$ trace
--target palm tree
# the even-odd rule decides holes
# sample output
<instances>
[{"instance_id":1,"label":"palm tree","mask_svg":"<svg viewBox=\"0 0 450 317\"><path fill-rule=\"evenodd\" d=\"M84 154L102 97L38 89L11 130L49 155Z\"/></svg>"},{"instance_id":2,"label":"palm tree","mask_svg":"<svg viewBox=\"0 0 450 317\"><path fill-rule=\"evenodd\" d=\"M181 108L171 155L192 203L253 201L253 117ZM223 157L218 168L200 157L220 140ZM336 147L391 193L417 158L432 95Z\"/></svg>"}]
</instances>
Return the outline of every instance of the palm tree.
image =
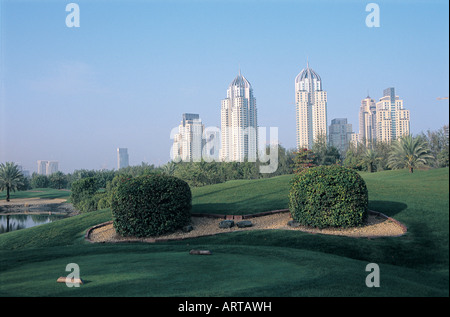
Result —
<instances>
[{"instance_id":1,"label":"palm tree","mask_svg":"<svg viewBox=\"0 0 450 317\"><path fill-rule=\"evenodd\" d=\"M393 143L391 151L389 155L388 164L392 169L408 167L411 174L415 168L429 164L430 159L431 160L435 158L430 154L430 150L427 143L423 139L419 137L413 138L410 134L402 137Z\"/></svg>"},{"instance_id":2,"label":"palm tree","mask_svg":"<svg viewBox=\"0 0 450 317\"><path fill-rule=\"evenodd\" d=\"M171 161L166 164L162 166L162 172L165 174L169 175L173 175L175 171L176 167L176 163L175 163L172 161Z\"/></svg>"},{"instance_id":3,"label":"palm tree","mask_svg":"<svg viewBox=\"0 0 450 317\"><path fill-rule=\"evenodd\" d=\"M366 163L367 164L368 172L372 173L374 170L374 166L379 162L380 158L378 154L375 150L369 149L367 149L364 155L363 159L364 163Z\"/></svg>"},{"instance_id":4,"label":"palm tree","mask_svg":"<svg viewBox=\"0 0 450 317\"><path fill-rule=\"evenodd\" d=\"M6 189L6 201L10 202L10 190L15 191L19 186L23 184L23 175L19 169L17 165L12 162L0 163L0 190L2 191Z\"/></svg>"}]
</instances>

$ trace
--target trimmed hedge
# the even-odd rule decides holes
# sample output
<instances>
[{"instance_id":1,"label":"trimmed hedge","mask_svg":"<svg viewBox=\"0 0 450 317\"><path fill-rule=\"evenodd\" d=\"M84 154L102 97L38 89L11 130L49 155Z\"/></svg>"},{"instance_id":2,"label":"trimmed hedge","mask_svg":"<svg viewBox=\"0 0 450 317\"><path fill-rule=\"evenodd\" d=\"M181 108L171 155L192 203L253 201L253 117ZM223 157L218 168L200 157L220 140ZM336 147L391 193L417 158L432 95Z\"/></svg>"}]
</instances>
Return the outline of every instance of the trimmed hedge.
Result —
<instances>
[{"instance_id":1,"label":"trimmed hedge","mask_svg":"<svg viewBox=\"0 0 450 317\"><path fill-rule=\"evenodd\" d=\"M113 218L113 224L116 232L123 236L130 236L141 237L156 236L176 231L186 225L190 222L192 202L192 197L189 185L184 181L173 176L153 174L131 178L124 178L120 179L119 183L113 194L111 202L111 206Z\"/></svg>"},{"instance_id":2,"label":"trimmed hedge","mask_svg":"<svg viewBox=\"0 0 450 317\"><path fill-rule=\"evenodd\" d=\"M302 225L319 228L332 227L340 227L345 228L358 226L362 225L366 221L368 212L368 191L365 183L362 178L356 171L335 165L330 166L321 166L308 169L296 175L291 182L291 187L289 195L289 208L293 219Z\"/></svg>"}]
</instances>

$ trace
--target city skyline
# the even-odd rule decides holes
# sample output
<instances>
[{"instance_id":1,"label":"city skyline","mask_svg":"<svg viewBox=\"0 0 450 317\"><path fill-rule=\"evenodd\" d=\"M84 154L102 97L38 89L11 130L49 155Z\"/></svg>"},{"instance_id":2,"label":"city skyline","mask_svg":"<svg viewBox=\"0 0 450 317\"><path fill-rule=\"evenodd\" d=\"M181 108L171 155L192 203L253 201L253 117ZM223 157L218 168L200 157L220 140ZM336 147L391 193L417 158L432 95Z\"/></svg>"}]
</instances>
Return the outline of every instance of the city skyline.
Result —
<instances>
[{"instance_id":1,"label":"city skyline","mask_svg":"<svg viewBox=\"0 0 450 317\"><path fill-rule=\"evenodd\" d=\"M78 169L112 169L118 166L113 152L120 146L127 147L132 154L129 165L138 165L143 161L157 166L169 162L172 143L170 131L179 125L179 115L183 113L199 113L206 127L221 125L217 106L223 98L223 90L240 69L250 78L258 99L258 126L279 127L279 140L285 148L296 148L295 100L292 87L295 77L307 62L326 81L328 119L347 118L357 134L360 103L368 93L376 102L382 97L385 87L394 87L410 112L411 134L440 129L448 120L448 100L436 100L448 96L448 3L444 1L376 1L380 8L380 27L369 28L366 24L366 4L353 1L262 1L257 5L252 1L234 1L239 10L222 1L117 1L112 3L80 1L80 28L68 28L65 24L66 14L64 1L20 1L2 0L0 7L2 32L1 37L0 162L11 161L20 163L25 170L35 171L36 161L42 158L59 162L59 169L66 173ZM302 32L300 37L294 36L296 30L309 30L315 32ZM230 32L236 24L243 26L243 30Z\"/></svg>"}]
</instances>

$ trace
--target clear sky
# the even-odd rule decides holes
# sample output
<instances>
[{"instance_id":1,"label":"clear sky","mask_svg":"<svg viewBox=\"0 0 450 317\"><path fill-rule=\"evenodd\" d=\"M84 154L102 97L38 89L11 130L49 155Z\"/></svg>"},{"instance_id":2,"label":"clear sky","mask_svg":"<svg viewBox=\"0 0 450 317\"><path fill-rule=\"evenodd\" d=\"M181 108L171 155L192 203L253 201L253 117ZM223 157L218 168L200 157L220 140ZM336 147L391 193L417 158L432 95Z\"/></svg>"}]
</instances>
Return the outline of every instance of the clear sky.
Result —
<instances>
[{"instance_id":1,"label":"clear sky","mask_svg":"<svg viewBox=\"0 0 450 317\"><path fill-rule=\"evenodd\" d=\"M320 75L328 95L328 124L335 118L347 118L355 133L359 131L358 113L361 100L369 95L378 102L385 88L393 87L411 113L411 133L416 134L429 129L436 130L449 122L449 101L436 99L449 96L449 2L445 0L336 1L258 0L90 1L36 1L0 0L0 55L0 162L15 161L32 172L37 170L37 160L57 160L62 171L66 173L78 169L116 169L116 148L127 147L131 166L145 162L159 166L169 161L172 142L169 132L180 123L183 113L198 113L206 126L220 126L220 102L226 95L227 88L240 70L252 85L257 104L259 126L278 127L279 140L284 147L294 148L296 139L294 79L307 63ZM65 7L70 2L78 3L80 10L80 27L67 28ZM366 27L366 5L371 2L379 5L380 27Z\"/></svg>"}]
</instances>

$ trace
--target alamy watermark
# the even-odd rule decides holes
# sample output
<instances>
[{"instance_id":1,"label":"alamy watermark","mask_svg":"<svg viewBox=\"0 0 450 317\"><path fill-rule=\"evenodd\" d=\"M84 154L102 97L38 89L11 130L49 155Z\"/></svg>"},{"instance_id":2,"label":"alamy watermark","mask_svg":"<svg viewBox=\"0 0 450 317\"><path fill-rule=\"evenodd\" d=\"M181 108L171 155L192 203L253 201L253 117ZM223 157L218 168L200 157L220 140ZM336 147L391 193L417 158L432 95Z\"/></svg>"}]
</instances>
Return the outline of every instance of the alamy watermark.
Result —
<instances>
[{"instance_id":1,"label":"alamy watermark","mask_svg":"<svg viewBox=\"0 0 450 317\"><path fill-rule=\"evenodd\" d=\"M278 127L269 127L269 137L267 140L267 127L261 127L256 128L252 127L243 128L239 127L232 127L221 129L214 127L206 127L203 132L197 131L181 132L177 126L171 130L170 137L174 141L170 151L170 156L173 162L198 162L202 161L209 162L232 162L236 161L241 162L259 162L259 169L260 173L274 173L278 168Z\"/></svg>"},{"instance_id":2,"label":"alamy watermark","mask_svg":"<svg viewBox=\"0 0 450 317\"><path fill-rule=\"evenodd\" d=\"M76 263L70 263L66 265L66 271L72 273L69 273L66 277L65 282L67 287L80 287L80 280L81 282L80 275L80 269L78 264Z\"/></svg>"},{"instance_id":3,"label":"alamy watermark","mask_svg":"<svg viewBox=\"0 0 450 317\"><path fill-rule=\"evenodd\" d=\"M370 28L375 27L380 27L380 9L377 3L368 3L366 6L365 10L366 12L370 12L366 17L365 22L366 26Z\"/></svg>"},{"instance_id":4,"label":"alamy watermark","mask_svg":"<svg viewBox=\"0 0 450 317\"><path fill-rule=\"evenodd\" d=\"M367 275L365 282L367 287L380 287L380 270L378 264L374 263L370 263L366 265L365 271L368 272L372 272Z\"/></svg>"},{"instance_id":5,"label":"alamy watermark","mask_svg":"<svg viewBox=\"0 0 450 317\"><path fill-rule=\"evenodd\" d=\"M74 27L80 27L80 9L78 4L74 3L70 3L66 5L65 11L70 13L66 16L65 22L67 27L71 28Z\"/></svg>"}]
</instances>

